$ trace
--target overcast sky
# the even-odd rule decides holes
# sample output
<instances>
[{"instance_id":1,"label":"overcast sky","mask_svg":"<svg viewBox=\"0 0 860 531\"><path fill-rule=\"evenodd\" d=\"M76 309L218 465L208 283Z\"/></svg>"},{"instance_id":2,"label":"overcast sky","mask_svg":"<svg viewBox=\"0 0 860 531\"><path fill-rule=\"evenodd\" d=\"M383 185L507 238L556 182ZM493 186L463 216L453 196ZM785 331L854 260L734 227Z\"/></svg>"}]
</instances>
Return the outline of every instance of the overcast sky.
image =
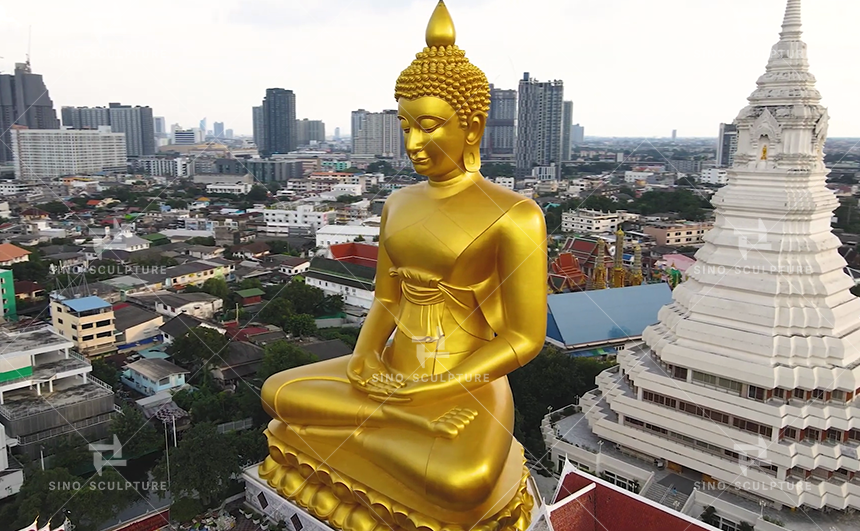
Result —
<instances>
[{"instance_id":1,"label":"overcast sky","mask_svg":"<svg viewBox=\"0 0 860 531\"><path fill-rule=\"evenodd\" d=\"M325 120L328 135L338 126L348 135L351 110L394 108L393 87L398 74L424 45L424 30L436 0L232 0L2 0L0 10L0 71L9 72L27 53L28 29L32 25L31 61L35 72L43 74L58 112L62 105L95 106L115 101L152 107L156 116L194 128L202 117L223 122L237 134L251 134L251 107L260 103L267 87L284 87L297 93L297 116ZM538 80L563 79L566 99L574 101L574 121L584 125L588 136L669 136L674 128L680 136L716 136L719 121L731 121L745 104L765 66L771 46L777 41L786 0L447 0L458 31L457 43L498 88L515 88L525 70ZM857 67L860 45L856 32L860 14L859 0L804 0L804 38L809 45L810 64L831 115L830 137L860 136L860 71Z\"/></svg>"}]
</instances>

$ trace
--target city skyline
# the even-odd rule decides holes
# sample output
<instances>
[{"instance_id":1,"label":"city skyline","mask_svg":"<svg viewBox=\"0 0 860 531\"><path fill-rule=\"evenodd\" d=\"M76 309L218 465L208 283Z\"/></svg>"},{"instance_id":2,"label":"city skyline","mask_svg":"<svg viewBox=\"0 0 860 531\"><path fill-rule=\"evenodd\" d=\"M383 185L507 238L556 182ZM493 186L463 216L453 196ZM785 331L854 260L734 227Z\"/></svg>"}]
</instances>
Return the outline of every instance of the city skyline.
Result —
<instances>
[{"instance_id":1,"label":"city skyline","mask_svg":"<svg viewBox=\"0 0 860 531\"><path fill-rule=\"evenodd\" d=\"M107 1L95 0L90 8L73 10L54 0L0 7L0 70L8 72L27 55L28 28L32 25L31 59L34 71L43 75L58 111L63 106L95 106L111 100L150 106L156 115L192 128L202 116L215 116L243 136L252 134L251 111L267 88L283 87L296 93L296 117L323 121L348 133L352 109L394 109L393 82L424 42L408 37L398 46L390 45L395 35L419 35L435 1L336 0L323 6L287 6L265 0L224 0L206 3L169 4L176 16L164 21L159 0L134 13L143 27L151 27L146 43L130 37L120 24L87 35L75 29L89 26L93 16L109 12ZM464 38L462 46L498 89L514 89L524 71L541 80L564 80L566 100L574 101L573 121L586 127L589 136L668 137L677 128L679 137L716 137L719 122L731 121L752 91L776 32L761 27L778 27L781 0L751 3L734 0L711 4L664 0L658 6L626 0L597 4L578 1L537 0L524 12L516 0L453 2L449 5ZM820 0L804 9L805 37L818 43L809 58L834 119L831 137L860 136L860 108L852 104L860 74L841 66L860 46L852 41L852 21L860 17L860 5L844 0ZM215 54L195 55L192 61L164 61L173 55L175 35L190 31L229 36ZM524 27L541 27L541 41L509 38ZM162 73L154 83L138 75L149 67ZM464 37L479 34L478 26L497 28L482 39ZM223 68L224 64L241 65L241 77Z\"/></svg>"}]
</instances>

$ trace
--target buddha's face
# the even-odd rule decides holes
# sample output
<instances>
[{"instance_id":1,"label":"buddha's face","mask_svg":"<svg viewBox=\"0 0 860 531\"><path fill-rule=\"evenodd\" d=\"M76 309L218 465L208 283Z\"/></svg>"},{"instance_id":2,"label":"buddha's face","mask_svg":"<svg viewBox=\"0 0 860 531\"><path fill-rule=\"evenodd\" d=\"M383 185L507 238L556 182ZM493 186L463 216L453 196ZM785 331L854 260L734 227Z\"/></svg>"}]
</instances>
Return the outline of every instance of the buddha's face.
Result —
<instances>
[{"instance_id":1,"label":"buddha's face","mask_svg":"<svg viewBox=\"0 0 860 531\"><path fill-rule=\"evenodd\" d=\"M445 101L437 97L425 96L416 99L408 100L403 98L399 100L398 114L403 132L406 152L412 162L416 172L435 181L445 181L465 172L464 153L468 147L480 143L485 121L482 113L469 118L467 127L463 129L456 111Z\"/></svg>"}]
</instances>

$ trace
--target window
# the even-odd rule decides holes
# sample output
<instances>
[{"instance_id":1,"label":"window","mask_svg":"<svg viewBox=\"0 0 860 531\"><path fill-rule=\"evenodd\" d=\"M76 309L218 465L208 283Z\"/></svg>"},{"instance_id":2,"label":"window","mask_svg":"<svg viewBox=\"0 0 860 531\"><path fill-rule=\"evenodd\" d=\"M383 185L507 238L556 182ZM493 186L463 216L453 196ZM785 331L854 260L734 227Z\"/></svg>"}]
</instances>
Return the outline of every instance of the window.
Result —
<instances>
[{"instance_id":1,"label":"window","mask_svg":"<svg viewBox=\"0 0 860 531\"><path fill-rule=\"evenodd\" d=\"M290 519L291 523L292 523L295 530L296 531L301 531L303 527L303 524L302 524L300 519L297 514L294 514Z\"/></svg>"},{"instance_id":2,"label":"window","mask_svg":"<svg viewBox=\"0 0 860 531\"><path fill-rule=\"evenodd\" d=\"M841 430L831 428L827 430L826 435L826 440L830 442L834 442L834 443L842 441L842 434Z\"/></svg>"},{"instance_id":3,"label":"window","mask_svg":"<svg viewBox=\"0 0 860 531\"><path fill-rule=\"evenodd\" d=\"M765 390L761 388L754 386L749 386L748 391L748 398L761 401L764 400Z\"/></svg>"},{"instance_id":4,"label":"window","mask_svg":"<svg viewBox=\"0 0 860 531\"><path fill-rule=\"evenodd\" d=\"M845 402L846 400L846 394L844 391L838 390L834 390L831 394L831 400L841 402Z\"/></svg>"},{"instance_id":5,"label":"window","mask_svg":"<svg viewBox=\"0 0 860 531\"><path fill-rule=\"evenodd\" d=\"M824 400L825 396L825 394L824 390L820 389L816 389L812 391L812 398L816 400Z\"/></svg>"},{"instance_id":6,"label":"window","mask_svg":"<svg viewBox=\"0 0 860 531\"><path fill-rule=\"evenodd\" d=\"M93 335L86 335L88 336L84 336L80 339L83 341L89 341L93 339Z\"/></svg>"},{"instance_id":7,"label":"window","mask_svg":"<svg viewBox=\"0 0 860 531\"><path fill-rule=\"evenodd\" d=\"M89 329L93 327L93 323L86 323L81 325L81 329Z\"/></svg>"},{"instance_id":8,"label":"window","mask_svg":"<svg viewBox=\"0 0 860 531\"><path fill-rule=\"evenodd\" d=\"M848 439L851 441L855 441L860 442L860 429L855 428L848 431Z\"/></svg>"},{"instance_id":9,"label":"window","mask_svg":"<svg viewBox=\"0 0 860 531\"><path fill-rule=\"evenodd\" d=\"M105 320L99 321L96 323L96 327L101 327L108 326L111 324L111 320L107 319L109 320Z\"/></svg>"},{"instance_id":10,"label":"window","mask_svg":"<svg viewBox=\"0 0 860 531\"><path fill-rule=\"evenodd\" d=\"M806 394L804 390L800 389L794 389L793 392L793 398L801 400L805 400L806 396Z\"/></svg>"},{"instance_id":11,"label":"window","mask_svg":"<svg viewBox=\"0 0 860 531\"><path fill-rule=\"evenodd\" d=\"M805 440L812 442L816 442L821 440L821 434L820 430L813 428L808 428L806 431L806 435Z\"/></svg>"},{"instance_id":12,"label":"window","mask_svg":"<svg viewBox=\"0 0 860 531\"><path fill-rule=\"evenodd\" d=\"M681 367L674 367L672 373L673 378L686 381L687 377L688 369Z\"/></svg>"},{"instance_id":13,"label":"window","mask_svg":"<svg viewBox=\"0 0 860 531\"><path fill-rule=\"evenodd\" d=\"M786 397L786 392L784 389L778 388L774 390L774 396L777 398L781 399L785 399Z\"/></svg>"},{"instance_id":14,"label":"window","mask_svg":"<svg viewBox=\"0 0 860 531\"><path fill-rule=\"evenodd\" d=\"M796 428L788 427L787 426L784 430L784 435L783 433L784 438L788 439L797 440L797 437L798 433Z\"/></svg>"},{"instance_id":15,"label":"window","mask_svg":"<svg viewBox=\"0 0 860 531\"><path fill-rule=\"evenodd\" d=\"M112 332L108 331L107 332L103 332L96 334L96 337L99 338L111 337L112 336Z\"/></svg>"},{"instance_id":16,"label":"window","mask_svg":"<svg viewBox=\"0 0 860 531\"><path fill-rule=\"evenodd\" d=\"M58 318L58 320L57 318L58 324L64 324L64 321L63 320Z\"/></svg>"}]
</instances>

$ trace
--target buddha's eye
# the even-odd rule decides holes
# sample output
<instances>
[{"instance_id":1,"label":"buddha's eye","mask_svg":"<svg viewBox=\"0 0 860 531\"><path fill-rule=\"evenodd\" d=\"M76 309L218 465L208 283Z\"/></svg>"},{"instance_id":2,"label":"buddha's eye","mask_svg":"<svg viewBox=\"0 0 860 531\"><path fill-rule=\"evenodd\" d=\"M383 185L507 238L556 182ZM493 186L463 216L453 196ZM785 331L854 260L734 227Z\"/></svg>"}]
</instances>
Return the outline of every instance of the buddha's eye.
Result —
<instances>
[{"instance_id":1,"label":"buddha's eye","mask_svg":"<svg viewBox=\"0 0 860 531\"><path fill-rule=\"evenodd\" d=\"M424 118L419 121L420 126L425 132L430 133L439 127L440 123L436 120L431 118Z\"/></svg>"}]
</instances>

